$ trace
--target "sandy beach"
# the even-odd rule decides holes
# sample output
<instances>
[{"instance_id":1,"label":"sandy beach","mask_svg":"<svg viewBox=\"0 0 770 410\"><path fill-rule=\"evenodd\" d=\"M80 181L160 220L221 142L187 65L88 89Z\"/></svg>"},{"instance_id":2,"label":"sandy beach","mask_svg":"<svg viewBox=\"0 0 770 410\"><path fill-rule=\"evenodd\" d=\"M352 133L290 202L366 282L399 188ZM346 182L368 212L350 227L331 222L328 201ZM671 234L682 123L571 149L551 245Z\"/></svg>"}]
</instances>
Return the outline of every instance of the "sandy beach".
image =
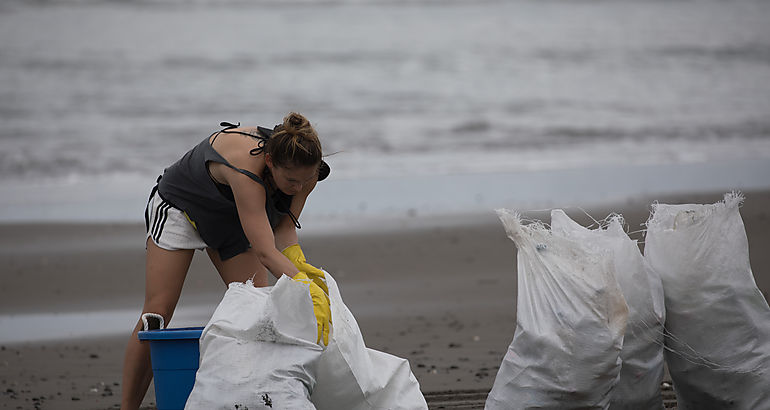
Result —
<instances>
[{"instance_id":1,"label":"sandy beach","mask_svg":"<svg viewBox=\"0 0 770 410\"><path fill-rule=\"evenodd\" d=\"M770 1L567 1L305 0L35 1L11 0L0 3L0 279L0 409L96 410L119 407L124 347L141 311L145 290L144 207L158 174L226 122L273 128L292 110L307 116L319 136L332 174L314 190L301 217L300 242L310 262L331 272L369 347L408 359L431 409L477 409L482 407L516 328L516 250L493 210L508 205L531 219L550 220L545 208L562 207L583 226L614 212L624 214L632 238L641 240L651 203L714 203L729 189L743 189L747 200L742 208L755 280L767 300L770 284ZM204 326L227 289L204 252L196 252L171 327ZM156 409L152 385L142 409ZM669 409L675 405L670 387L664 393Z\"/></svg>"},{"instance_id":2,"label":"sandy beach","mask_svg":"<svg viewBox=\"0 0 770 410\"><path fill-rule=\"evenodd\" d=\"M458 408L480 408L493 382L497 368L514 334L516 298L515 249L491 209L488 214L420 221L420 228L410 228L410 221L401 221L404 228L365 233L337 233L299 237L309 261L331 271L340 285L343 299L356 317L369 347L407 358L433 409L455 402ZM45 314L82 313L86 321L90 312L120 309L140 311L144 292L144 226L112 224L18 224L0 226L0 263L4 285L0 289L0 315ZM132 324L128 323L123 334L31 342L5 342L0 349L0 408L7 409L101 409L117 407L120 397L121 369L125 340ZM770 192L745 192L746 200L741 210L750 246L751 263L757 284L767 298L770 291ZM226 289L203 253L197 253L183 292L179 307L203 305L213 309ZM721 193L640 198L623 203L585 209L593 218L600 219L612 212L623 213L632 232L643 229L653 200L669 203L711 203L721 199ZM580 209L572 208L567 213L586 226L591 220ZM549 220L546 212L524 212L530 218ZM146 408L155 408L152 387L145 401ZM6 335L17 330L4 326L1 331ZM631 238L642 238L638 231Z\"/></svg>"}]
</instances>

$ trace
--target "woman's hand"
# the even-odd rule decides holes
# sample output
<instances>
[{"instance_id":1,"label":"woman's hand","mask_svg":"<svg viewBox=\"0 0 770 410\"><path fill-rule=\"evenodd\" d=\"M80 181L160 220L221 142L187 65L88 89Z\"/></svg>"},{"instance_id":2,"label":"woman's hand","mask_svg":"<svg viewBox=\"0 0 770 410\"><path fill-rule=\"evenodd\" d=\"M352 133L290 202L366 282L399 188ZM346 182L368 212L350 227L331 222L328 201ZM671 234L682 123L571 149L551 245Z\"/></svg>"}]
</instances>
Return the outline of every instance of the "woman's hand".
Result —
<instances>
[{"instance_id":1,"label":"woman's hand","mask_svg":"<svg viewBox=\"0 0 770 410\"><path fill-rule=\"evenodd\" d=\"M311 279L303 272L299 272L292 279L309 285L309 290L313 303L313 308L317 323L317 343L327 346L329 334L331 327L331 320L330 301L326 293Z\"/></svg>"},{"instance_id":2,"label":"woman's hand","mask_svg":"<svg viewBox=\"0 0 770 410\"><path fill-rule=\"evenodd\" d=\"M304 254L298 243L284 249L282 252L294 265L301 273L305 273L310 279L328 295L329 292L324 272L308 263L307 262Z\"/></svg>"}]
</instances>

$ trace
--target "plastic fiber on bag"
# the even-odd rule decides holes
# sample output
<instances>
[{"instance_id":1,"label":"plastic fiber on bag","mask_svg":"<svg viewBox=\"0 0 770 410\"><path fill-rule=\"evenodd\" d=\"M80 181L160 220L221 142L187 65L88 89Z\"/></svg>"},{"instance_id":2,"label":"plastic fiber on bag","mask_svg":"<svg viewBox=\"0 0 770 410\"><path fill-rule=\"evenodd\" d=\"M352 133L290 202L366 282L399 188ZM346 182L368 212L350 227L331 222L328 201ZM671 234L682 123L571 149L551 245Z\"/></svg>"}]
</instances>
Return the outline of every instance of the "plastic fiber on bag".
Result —
<instances>
[{"instance_id":1,"label":"plastic fiber on bag","mask_svg":"<svg viewBox=\"0 0 770 410\"><path fill-rule=\"evenodd\" d=\"M327 348L316 345L317 328L312 303L306 285L283 276L271 287L255 288L249 283L232 283L202 334L200 367L186 409L348 409L353 410L382 409L425 410L427 405L407 360L366 348L356 321L343 302L336 281L326 272L332 315L332 327Z\"/></svg>"},{"instance_id":2,"label":"plastic fiber on bag","mask_svg":"<svg viewBox=\"0 0 770 410\"><path fill-rule=\"evenodd\" d=\"M330 274L326 273L331 306L333 329L328 345L321 356L317 369L316 382L311 399L319 410L335 410L339 409L354 410L380 409L399 410L422 410L428 408L417 381L407 360L365 347L361 332L353 315L343 302L336 282Z\"/></svg>"},{"instance_id":3,"label":"plastic fiber on bag","mask_svg":"<svg viewBox=\"0 0 770 410\"><path fill-rule=\"evenodd\" d=\"M617 410L658 410L662 408L661 384L664 372L664 324L665 320L664 293L659 274L652 269L642 255L636 241L630 239L623 229L623 218L618 215L612 216L604 228L596 229L588 229L573 221L562 210L556 210L551 213L551 229L556 234L560 234L580 242L586 246L611 251L615 274L629 309L628 319L620 355L622 362L619 382L614 388L610 409Z\"/></svg>"},{"instance_id":4,"label":"plastic fiber on bag","mask_svg":"<svg viewBox=\"0 0 770 410\"><path fill-rule=\"evenodd\" d=\"M674 383L679 409L770 409L770 308L755 283L749 262L748 242L739 209L743 196L733 193L725 195L724 201L708 205L687 204L683 205L653 204L653 213L648 223L645 250L645 256L655 270L659 272L663 280L667 313L666 326L672 336L666 338L667 349L665 356Z\"/></svg>"},{"instance_id":5,"label":"plastic fiber on bag","mask_svg":"<svg viewBox=\"0 0 770 410\"><path fill-rule=\"evenodd\" d=\"M552 233L540 223L523 225L520 217L505 210L497 210L510 239L515 243L518 250L517 259L518 281L517 324L513 339L501 364L485 407L490 410L543 408L562 409L605 409L609 407L613 388L618 381L621 365L620 355L628 311L620 289L612 272L611 256L606 252L599 252L584 246L579 242Z\"/></svg>"},{"instance_id":6,"label":"plastic fiber on bag","mask_svg":"<svg viewBox=\"0 0 770 410\"><path fill-rule=\"evenodd\" d=\"M193 389L185 406L185 410L242 409L316 409L310 400L310 394L315 384L315 369L323 349L316 344L317 330L312 303L306 286L283 275L272 288L254 288L250 281L245 283L234 282L230 284L222 300L202 333L200 343L200 364Z\"/></svg>"}]
</instances>

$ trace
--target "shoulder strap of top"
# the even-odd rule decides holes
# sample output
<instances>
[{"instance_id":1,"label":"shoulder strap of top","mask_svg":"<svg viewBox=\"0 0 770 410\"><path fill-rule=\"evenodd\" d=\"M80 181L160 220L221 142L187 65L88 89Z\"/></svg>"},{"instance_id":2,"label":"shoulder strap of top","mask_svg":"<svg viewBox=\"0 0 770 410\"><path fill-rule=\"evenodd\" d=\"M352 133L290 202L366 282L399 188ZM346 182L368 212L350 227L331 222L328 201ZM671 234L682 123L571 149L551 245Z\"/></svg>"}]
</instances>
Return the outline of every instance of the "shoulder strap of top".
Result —
<instances>
[{"instance_id":1,"label":"shoulder strap of top","mask_svg":"<svg viewBox=\"0 0 770 410\"><path fill-rule=\"evenodd\" d=\"M247 176L264 187L267 188L265 183L260 177L248 170L234 167L235 166L230 165L231 168Z\"/></svg>"},{"instance_id":2,"label":"shoulder strap of top","mask_svg":"<svg viewBox=\"0 0 770 410\"><path fill-rule=\"evenodd\" d=\"M230 168L248 177L261 185L266 189L268 189L264 181L260 177L248 170L240 168L234 166L225 159L211 146L211 150L216 153L221 159L221 161L217 161Z\"/></svg>"},{"instance_id":3,"label":"shoulder strap of top","mask_svg":"<svg viewBox=\"0 0 770 410\"><path fill-rule=\"evenodd\" d=\"M247 176L264 187L267 188L266 184L260 177L248 170L236 167L233 165L218 152L212 145L220 133L237 133L254 137L252 134L245 133L238 131L229 131L240 126L240 123L236 124L225 122L221 122L220 125L226 127L212 135L215 139L208 143L210 136L206 140L208 148L212 154L216 157L216 162L220 163L238 172Z\"/></svg>"},{"instance_id":4,"label":"shoulder strap of top","mask_svg":"<svg viewBox=\"0 0 770 410\"><path fill-rule=\"evenodd\" d=\"M225 159L219 155L222 161L216 161L248 177L261 185L266 189L268 189L264 181L260 177L248 170L235 167L231 164ZM212 146L212 151L217 152L213 148Z\"/></svg>"}]
</instances>

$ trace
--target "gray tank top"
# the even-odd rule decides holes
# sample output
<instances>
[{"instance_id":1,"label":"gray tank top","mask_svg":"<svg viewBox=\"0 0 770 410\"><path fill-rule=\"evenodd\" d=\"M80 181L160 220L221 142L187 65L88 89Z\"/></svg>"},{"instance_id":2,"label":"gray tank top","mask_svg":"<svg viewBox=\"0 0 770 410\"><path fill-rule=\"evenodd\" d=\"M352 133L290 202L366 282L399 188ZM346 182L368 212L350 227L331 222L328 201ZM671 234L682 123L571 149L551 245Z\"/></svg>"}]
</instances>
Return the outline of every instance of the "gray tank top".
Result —
<instances>
[{"instance_id":1,"label":"gray tank top","mask_svg":"<svg viewBox=\"0 0 770 410\"><path fill-rule=\"evenodd\" d=\"M209 162L220 163L247 176L264 187L267 193L265 208L271 226L274 230L284 217L289 215L297 228L302 228L289 210L293 197L277 189L272 192L261 178L250 171L233 166L213 148L209 140L214 133L185 154L181 159L166 169L158 182L157 189L160 196L173 206L185 212L195 223L200 236L209 247L217 250L223 261L246 251L250 246L241 224L231 189L228 185L219 184L210 177L207 166ZM263 144L272 134L271 130L259 127L259 135L245 134L263 141L252 152L253 156L260 152ZM329 173L328 165L323 162L318 180L324 179ZM219 132L227 132L238 125L222 123L226 128Z\"/></svg>"}]
</instances>

